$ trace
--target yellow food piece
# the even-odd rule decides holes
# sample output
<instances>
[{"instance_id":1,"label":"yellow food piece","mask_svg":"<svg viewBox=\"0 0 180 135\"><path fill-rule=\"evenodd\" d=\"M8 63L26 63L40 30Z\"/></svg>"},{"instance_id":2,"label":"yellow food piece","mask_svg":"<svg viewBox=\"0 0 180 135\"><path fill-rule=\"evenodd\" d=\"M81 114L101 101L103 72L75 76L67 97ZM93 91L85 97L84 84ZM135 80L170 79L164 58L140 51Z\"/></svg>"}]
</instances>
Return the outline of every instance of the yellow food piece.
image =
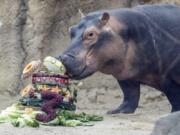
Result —
<instances>
[{"instance_id":1,"label":"yellow food piece","mask_svg":"<svg viewBox=\"0 0 180 135\"><path fill-rule=\"evenodd\" d=\"M65 97L69 97L67 98L71 97L71 95L69 91L66 91L65 93Z\"/></svg>"},{"instance_id":2,"label":"yellow food piece","mask_svg":"<svg viewBox=\"0 0 180 135\"><path fill-rule=\"evenodd\" d=\"M41 66L41 61L39 60L35 61L33 61L26 65L23 71L23 76L22 74L23 78L27 78L28 77L36 70Z\"/></svg>"},{"instance_id":3,"label":"yellow food piece","mask_svg":"<svg viewBox=\"0 0 180 135\"><path fill-rule=\"evenodd\" d=\"M29 107L25 108L25 113L28 114L28 115L33 113L34 109Z\"/></svg>"},{"instance_id":4,"label":"yellow food piece","mask_svg":"<svg viewBox=\"0 0 180 135\"><path fill-rule=\"evenodd\" d=\"M46 91L50 90L50 86L46 85L42 85L42 91L46 92Z\"/></svg>"},{"instance_id":5,"label":"yellow food piece","mask_svg":"<svg viewBox=\"0 0 180 135\"><path fill-rule=\"evenodd\" d=\"M47 69L49 72L56 73L63 75L66 73L66 69L62 62L53 57L49 56L45 58L43 64Z\"/></svg>"},{"instance_id":6,"label":"yellow food piece","mask_svg":"<svg viewBox=\"0 0 180 135\"><path fill-rule=\"evenodd\" d=\"M22 97L27 96L30 92L34 92L34 87L31 85L26 86L24 89L22 89L20 93Z\"/></svg>"},{"instance_id":7,"label":"yellow food piece","mask_svg":"<svg viewBox=\"0 0 180 135\"><path fill-rule=\"evenodd\" d=\"M23 71L23 75L24 74L30 71L31 69L32 71L33 65L32 63L29 63L25 68Z\"/></svg>"},{"instance_id":8,"label":"yellow food piece","mask_svg":"<svg viewBox=\"0 0 180 135\"><path fill-rule=\"evenodd\" d=\"M57 86L51 88L51 92L59 93L61 91L59 87Z\"/></svg>"}]
</instances>

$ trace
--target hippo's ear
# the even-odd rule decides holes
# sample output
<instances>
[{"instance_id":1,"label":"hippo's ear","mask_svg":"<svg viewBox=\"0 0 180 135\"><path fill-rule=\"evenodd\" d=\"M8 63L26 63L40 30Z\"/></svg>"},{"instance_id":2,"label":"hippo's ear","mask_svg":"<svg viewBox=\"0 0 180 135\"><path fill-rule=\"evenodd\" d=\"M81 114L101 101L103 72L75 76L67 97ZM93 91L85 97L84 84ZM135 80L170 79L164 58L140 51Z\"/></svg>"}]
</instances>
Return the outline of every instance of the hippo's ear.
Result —
<instances>
[{"instance_id":1,"label":"hippo's ear","mask_svg":"<svg viewBox=\"0 0 180 135\"><path fill-rule=\"evenodd\" d=\"M84 16L85 16L83 12L82 12L80 8L78 11L82 19Z\"/></svg>"},{"instance_id":2,"label":"hippo's ear","mask_svg":"<svg viewBox=\"0 0 180 135\"><path fill-rule=\"evenodd\" d=\"M101 17L100 19L101 23L103 26L106 25L110 18L110 16L108 12L104 12Z\"/></svg>"}]
</instances>

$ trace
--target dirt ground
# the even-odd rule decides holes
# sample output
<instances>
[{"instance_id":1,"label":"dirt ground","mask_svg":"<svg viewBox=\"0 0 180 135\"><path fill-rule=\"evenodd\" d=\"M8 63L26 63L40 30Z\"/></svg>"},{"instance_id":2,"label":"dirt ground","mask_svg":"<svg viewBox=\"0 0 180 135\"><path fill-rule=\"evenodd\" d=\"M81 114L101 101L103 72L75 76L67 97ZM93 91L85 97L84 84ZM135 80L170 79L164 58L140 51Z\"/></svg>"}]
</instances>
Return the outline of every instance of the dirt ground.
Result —
<instances>
[{"instance_id":1,"label":"dirt ground","mask_svg":"<svg viewBox=\"0 0 180 135\"><path fill-rule=\"evenodd\" d=\"M129 115L125 114L109 115L106 114L106 111L113 108L118 106L121 95L116 94L117 98L113 98L111 94L112 100L107 91L104 95L101 92L101 100L95 101L91 101L94 96L84 95L85 93L89 93L82 89L78 94L79 94L78 98L77 111L104 115L104 121L99 122L95 123L95 125L91 127L46 127L42 126L39 128L28 128L30 127L22 128L16 128L9 124L0 124L0 135L41 135L39 134L48 135L57 135L61 134L66 135L111 135L109 134L118 135L149 135L153 128L156 121L161 117L169 113L170 109L170 105L164 96L160 93L156 91L149 90L145 89L141 95L141 99L139 107L135 113ZM0 109L4 109L6 107L10 105L18 99L18 97L0 96ZM92 95L93 90L97 92L102 91L102 90L95 89L90 90ZM114 93L116 93L120 90L114 90Z\"/></svg>"}]
</instances>

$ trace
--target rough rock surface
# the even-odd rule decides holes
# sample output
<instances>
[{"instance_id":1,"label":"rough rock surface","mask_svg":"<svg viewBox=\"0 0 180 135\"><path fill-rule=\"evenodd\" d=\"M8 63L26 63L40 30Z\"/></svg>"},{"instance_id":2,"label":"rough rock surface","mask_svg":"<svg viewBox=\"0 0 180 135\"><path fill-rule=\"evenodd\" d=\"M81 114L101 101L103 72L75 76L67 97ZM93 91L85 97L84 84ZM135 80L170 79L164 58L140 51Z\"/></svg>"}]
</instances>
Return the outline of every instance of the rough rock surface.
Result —
<instances>
[{"instance_id":1,"label":"rough rock surface","mask_svg":"<svg viewBox=\"0 0 180 135\"><path fill-rule=\"evenodd\" d=\"M173 113L160 119L157 121L154 129L152 134L150 135L179 135L180 133L180 112L175 112L177 113Z\"/></svg>"},{"instance_id":2,"label":"rough rock surface","mask_svg":"<svg viewBox=\"0 0 180 135\"><path fill-rule=\"evenodd\" d=\"M1 6L0 11L0 19L1 17L2 26L0 29L0 88L1 94L9 93L10 94L14 94L18 87L19 87L20 81L20 75L22 67L21 68L23 61L24 53L21 41L22 41L22 36L21 38L22 33L20 32L23 26L24 26L23 21L20 20L23 19L23 15L21 19L19 12L21 9L19 8L20 2L21 1L15 0L6 0L8 1L1 0L0 3Z\"/></svg>"}]
</instances>

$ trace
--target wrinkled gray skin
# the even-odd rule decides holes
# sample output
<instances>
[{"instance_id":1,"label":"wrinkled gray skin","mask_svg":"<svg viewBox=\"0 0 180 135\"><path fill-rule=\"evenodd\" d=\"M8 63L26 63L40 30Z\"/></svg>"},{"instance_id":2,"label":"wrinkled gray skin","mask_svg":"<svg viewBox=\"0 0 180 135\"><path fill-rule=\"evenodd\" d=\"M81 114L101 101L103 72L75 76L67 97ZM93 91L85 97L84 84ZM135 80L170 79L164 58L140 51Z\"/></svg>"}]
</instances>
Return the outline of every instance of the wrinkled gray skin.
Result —
<instances>
[{"instance_id":1,"label":"wrinkled gray skin","mask_svg":"<svg viewBox=\"0 0 180 135\"><path fill-rule=\"evenodd\" d=\"M120 113L133 113L138 106L140 95L140 84L145 84L160 90L165 93L172 106L172 112L180 110L180 36L179 24L180 20L180 8L172 5L155 5L151 6L145 5L143 6L139 6L132 9L122 9L102 11L93 12L82 18L78 24L70 28L70 32L71 42L69 46L59 58L62 60L66 67L70 78L79 80L87 77L98 71L107 74L109 74L115 77L119 83L124 93L124 102L117 108L108 112L109 114Z\"/></svg>"}]
</instances>

